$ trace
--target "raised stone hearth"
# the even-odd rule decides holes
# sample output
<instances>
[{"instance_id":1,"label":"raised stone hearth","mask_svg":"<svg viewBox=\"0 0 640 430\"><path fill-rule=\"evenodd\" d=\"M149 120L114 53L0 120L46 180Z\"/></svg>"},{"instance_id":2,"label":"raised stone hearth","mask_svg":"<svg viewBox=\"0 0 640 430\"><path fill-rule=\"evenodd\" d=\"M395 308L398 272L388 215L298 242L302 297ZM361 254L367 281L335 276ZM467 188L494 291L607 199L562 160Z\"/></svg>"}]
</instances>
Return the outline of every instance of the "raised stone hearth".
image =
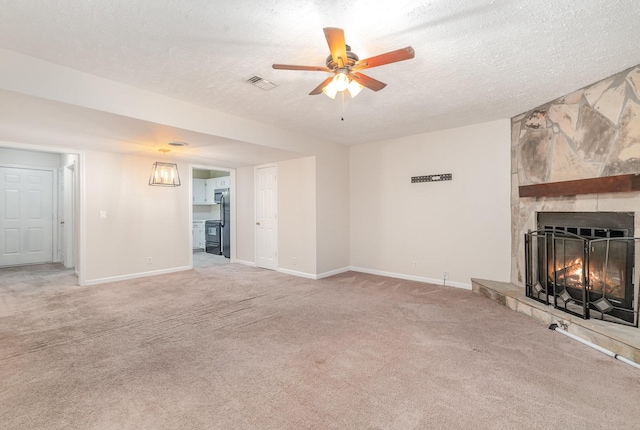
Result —
<instances>
[{"instance_id":1,"label":"raised stone hearth","mask_svg":"<svg viewBox=\"0 0 640 430\"><path fill-rule=\"evenodd\" d=\"M482 295L535 320L546 326L556 324L561 328L586 340L609 350L636 363L640 363L640 332L638 328L609 323L597 320L585 320L561 311L550 305L548 306L526 297L523 289L515 284L479 279L472 279L472 292Z\"/></svg>"}]
</instances>

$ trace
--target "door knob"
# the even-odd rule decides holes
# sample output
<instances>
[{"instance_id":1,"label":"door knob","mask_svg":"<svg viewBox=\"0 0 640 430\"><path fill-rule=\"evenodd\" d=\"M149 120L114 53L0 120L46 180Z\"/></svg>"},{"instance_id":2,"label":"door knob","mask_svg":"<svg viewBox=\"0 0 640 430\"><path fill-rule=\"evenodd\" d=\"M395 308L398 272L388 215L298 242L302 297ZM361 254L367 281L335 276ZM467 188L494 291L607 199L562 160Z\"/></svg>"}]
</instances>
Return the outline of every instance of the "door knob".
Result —
<instances>
[{"instance_id":1,"label":"door knob","mask_svg":"<svg viewBox=\"0 0 640 430\"><path fill-rule=\"evenodd\" d=\"M260 222L256 222L256 225L260 225Z\"/></svg>"}]
</instances>

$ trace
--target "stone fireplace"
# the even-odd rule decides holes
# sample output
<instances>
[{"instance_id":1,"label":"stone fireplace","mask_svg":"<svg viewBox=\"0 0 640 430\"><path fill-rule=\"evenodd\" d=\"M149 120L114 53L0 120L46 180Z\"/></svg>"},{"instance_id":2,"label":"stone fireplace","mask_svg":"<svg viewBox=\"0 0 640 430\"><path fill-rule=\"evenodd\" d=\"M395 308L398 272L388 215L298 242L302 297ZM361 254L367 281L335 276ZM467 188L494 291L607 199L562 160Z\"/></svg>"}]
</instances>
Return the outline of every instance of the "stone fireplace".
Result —
<instances>
[{"instance_id":1,"label":"stone fireplace","mask_svg":"<svg viewBox=\"0 0 640 430\"><path fill-rule=\"evenodd\" d=\"M635 240L622 238L640 237L640 187L592 187L589 181L640 174L640 65L528 111L512 119L512 195L511 200L512 222L512 264L511 283L546 300L546 292L550 293L550 304L573 311L583 317L599 318L611 314L609 306L626 308L614 317L636 326L638 321L638 257L640 253ZM593 275L594 261L606 255L624 261L607 264L605 284L596 282L595 276L604 277L603 273ZM533 194L523 191L528 187L570 182L571 187L540 188ZM529 232L543 232L530 238L535 244L534 255L527 255L526 237ZM527 272L527 264L534 264L537 271L533 279ZM608 299L598 302L602 309L594 304L602 295L602 284ZM558 213L567 215L568 222L558 222ZM550 281L554 286L543 294L536 290L548 288ZM618 215L627 221L620 227ZM601 224L593 223L593 217L603 220ZM553 251L556 260L549 260ZM586 291L582 291L580 285L585 285Z\"/></svg>"}]
</instances>

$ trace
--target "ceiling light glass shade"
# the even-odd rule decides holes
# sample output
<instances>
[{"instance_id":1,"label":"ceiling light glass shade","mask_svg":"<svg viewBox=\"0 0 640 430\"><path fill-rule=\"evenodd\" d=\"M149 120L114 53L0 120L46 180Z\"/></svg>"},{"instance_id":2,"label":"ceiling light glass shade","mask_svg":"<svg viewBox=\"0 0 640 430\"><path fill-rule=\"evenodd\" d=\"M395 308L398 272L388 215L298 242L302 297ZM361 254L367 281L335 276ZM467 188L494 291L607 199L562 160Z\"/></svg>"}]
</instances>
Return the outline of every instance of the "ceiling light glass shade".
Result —
<instances>
[{"instance_id":1,"label":"ceiling light glass shade","mask_svg":"<svg viewBox=\"0 0 640 430\"><path fill-rule=\"evenodd\" d=\"M326 95L332 99L335 99L336 94L343 91L348 90L353 99L364 87L353 79L350 79L347 75L343 73L339 73L334 76L329 83L322 90Z\"/></svg>"},{"instance_id":2,"label":"ceiling light glass shade","mask_svg":"<svg viewBox=\"0 0 640 430\"><path fill-rule=\"evenodd\" d=\"M352 98L354 98L364 87L360 84L354 80L351 80L347 89L349 92Z\"/></svg>"},{"instance_id":3,"label":"ceiling light glass shade","mask_svg":"<svg viewBox=\"0 0 640 430\"><path fill-rule=\"evenodd\" d=\"M181 184L176 163L155 162L153 165L149 181L149 185L154 186L180 186Z\"/></svg>"},{"instance_id":4,"label":"ceiling light glass shade","mask_svg":"<svg viewBox=\"0 0 640 430\"><path fill-rule=\"evenodd\" d=\"M337 91L343 91L347 89L349 85L349 79L346 74L342 73L339 73L334 76L332 82L335 86Z\"/></svg>"},{"instance_id":5,"label":"ceiling light glass shade","mask_svg":"<svg viewBox=\"0 0 640 430\"><path fill-rule=\"evenodd\" d=\"M331 80L329 84L325 86L322 90L326 95L332 99L335 99L338 89L337 91L336 85L335 85L333 80Z\"/></svg>"}]
</instances>

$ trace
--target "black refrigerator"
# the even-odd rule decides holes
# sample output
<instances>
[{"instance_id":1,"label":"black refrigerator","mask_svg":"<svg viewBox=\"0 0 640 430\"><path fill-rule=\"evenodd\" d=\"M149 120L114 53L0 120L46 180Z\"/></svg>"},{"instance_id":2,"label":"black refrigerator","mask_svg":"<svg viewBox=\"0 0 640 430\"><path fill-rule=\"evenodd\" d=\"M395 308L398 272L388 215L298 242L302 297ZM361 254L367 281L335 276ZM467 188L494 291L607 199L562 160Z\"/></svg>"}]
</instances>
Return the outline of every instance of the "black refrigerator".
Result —
<instances>
[{"instance_id":1,"label":"black refrigerator","mask_svg":"<svg viewBox=\"0 0 640 430\"><path fill-rule=\"evenodd\" d=\"M222 253L226 258L230 258L230 236L231 228L230 205L230 194L229 189L223 189L219 204L220 210L220 219L221 239L221 243Z\"/></svg>"}]
</instances>

